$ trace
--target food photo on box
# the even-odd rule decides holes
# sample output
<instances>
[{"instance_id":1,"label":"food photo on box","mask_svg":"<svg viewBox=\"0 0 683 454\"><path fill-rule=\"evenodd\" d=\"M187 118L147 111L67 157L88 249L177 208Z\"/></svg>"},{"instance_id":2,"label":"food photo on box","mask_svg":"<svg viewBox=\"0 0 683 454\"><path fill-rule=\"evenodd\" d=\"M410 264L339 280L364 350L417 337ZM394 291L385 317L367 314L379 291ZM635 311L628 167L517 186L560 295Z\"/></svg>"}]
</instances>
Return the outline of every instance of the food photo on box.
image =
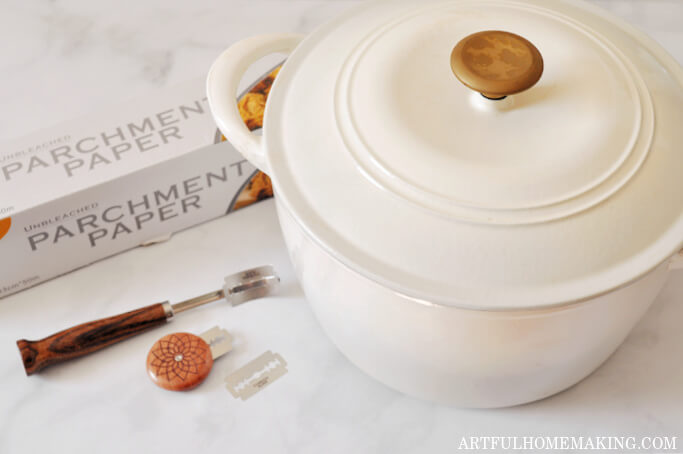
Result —
<instances>
[{"instance_id":1,"label":"food photo on box","mask_svg":"<svg viewBox=\"0 0 683 454\"><path fill-rule=\"evenodd\" d=\"M465 451L516 452L683 452L683 150L683 27L683 3L670 0L317 0L168 3L155 0L119 4L61 1L1 4L0 27L9 46L1 50L0 173L0 377L0 452L292 452L435 453Z\"/></svg>"}]
</instances>

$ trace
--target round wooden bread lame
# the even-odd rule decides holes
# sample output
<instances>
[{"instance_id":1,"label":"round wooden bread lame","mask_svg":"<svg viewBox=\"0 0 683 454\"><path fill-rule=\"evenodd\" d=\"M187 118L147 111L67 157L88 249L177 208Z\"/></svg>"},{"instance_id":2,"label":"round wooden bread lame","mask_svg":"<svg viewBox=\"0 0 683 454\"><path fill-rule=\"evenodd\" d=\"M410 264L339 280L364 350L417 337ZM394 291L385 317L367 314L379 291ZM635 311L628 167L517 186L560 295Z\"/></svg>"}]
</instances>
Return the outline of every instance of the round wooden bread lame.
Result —
<instances>
[{"instance_id":1,"label":"round wooden bread lame","mask_svg":"<svg viewBox=\"0 0 683 454\"><path fill-rule=\"evenodd\" d=\"M225 330L215 327L199 336L189 333L183 332L168 334L154 343L148 354L146 363L147 371L153 382L162 388L173 391L184 391L193 389L202 383L210 373L215 359L229 352L232 348L232 336Z\"/></svg>"},{"instance_id":2,"label":"round wooden bread lame","mask_svg":"<svg viewBox=\"0 0 683 454\"><path fill-rule=\"evenodd\" d=\"M204 381L212 369L213 359L209 345L201 337L188 333L175 333L164 336L153 345L147 357L147 371L151 379L159 386L167 390L180 391L193 389Z\"/></svg>"}]
</instances>

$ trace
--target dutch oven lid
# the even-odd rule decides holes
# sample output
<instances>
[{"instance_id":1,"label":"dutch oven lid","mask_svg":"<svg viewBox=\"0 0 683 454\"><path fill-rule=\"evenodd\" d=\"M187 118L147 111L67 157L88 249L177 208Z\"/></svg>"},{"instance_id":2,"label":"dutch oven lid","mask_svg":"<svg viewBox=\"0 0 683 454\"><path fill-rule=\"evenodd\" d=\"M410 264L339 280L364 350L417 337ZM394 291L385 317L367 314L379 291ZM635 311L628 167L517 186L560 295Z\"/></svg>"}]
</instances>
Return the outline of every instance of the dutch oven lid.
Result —
<instances>
[{"instance_id":1,"label":"dutch oven lid","mask_svg":"<svg viewBox=\"0 0 683 454\"><path fill-rule=\"evenodd\" d=\"M265 139L270 170L281 200L311 236L335 257L370 278L416 298L449 305L481 309L517 309L566 303L584 299L629 283L663 262L681 247L683 238L683 129L680 124L683 102L683 78L680 66L650 39L589 5L574 1L390 1L368 3L314 32L291 55L274 86L266 113Z\"/></svg>"}]
</instances>

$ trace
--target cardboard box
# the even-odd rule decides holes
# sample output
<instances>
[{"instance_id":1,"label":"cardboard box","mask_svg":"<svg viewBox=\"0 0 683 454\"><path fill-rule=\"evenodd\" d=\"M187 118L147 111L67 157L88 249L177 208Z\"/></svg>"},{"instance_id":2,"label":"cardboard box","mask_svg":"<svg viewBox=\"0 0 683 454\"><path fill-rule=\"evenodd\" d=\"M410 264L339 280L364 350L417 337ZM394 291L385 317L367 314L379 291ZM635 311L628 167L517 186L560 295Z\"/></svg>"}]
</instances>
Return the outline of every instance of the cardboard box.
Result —
<instances>
[{"instance_id":1,"label":"cardboard box","mask_svg":"<svg viewBox=\"0 0 683 454\"><path fill-rule=\"evenodd\" d=\"M168 238L172 233L231 212L273 195L270 180L245 160L219 133L211 116L205 94L205 80L198 79L103 112L65 123L0 146L0 298L113 254L138 246ZM249 128L255 130L261 127L265 102L277 69L256 83L240 98L239 107Z\"/></svg>"}]
</instances>

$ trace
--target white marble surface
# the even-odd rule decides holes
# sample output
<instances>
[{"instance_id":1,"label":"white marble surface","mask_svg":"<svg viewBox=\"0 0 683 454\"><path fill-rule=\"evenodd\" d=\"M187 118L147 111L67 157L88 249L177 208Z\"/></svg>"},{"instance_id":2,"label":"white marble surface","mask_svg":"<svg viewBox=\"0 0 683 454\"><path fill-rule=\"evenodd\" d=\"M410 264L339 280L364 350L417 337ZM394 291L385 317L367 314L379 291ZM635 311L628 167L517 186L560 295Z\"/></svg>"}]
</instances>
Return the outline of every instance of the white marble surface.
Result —
<instances>
[{"instance_id":1,"label":"white marble surface","mask_svg":"<svg viewBox=\"0 0 683 454\"><path fill-rule=\"evenodd\" d=\"M295 281L277 225L272 200L174 236L170 242L121 254L0 301L0 453L80 452L244 452L259 453L454 452L463 435L679 436L679 450L683 447L683 271L674 272L654 305L623 346L598 371L576 386L552 398L516 408L480 411L452 409L404 397L378 384L350 365L333 347L318 327ZM229 43L254 33L277 31L307 31L356 2L328 0L263 1L259 0L174 2L169 0L100 2L80 0L33 1L0 0L0 141L97 109L106 104L204 74L213 58ZM178 316L173 323L92 356L26 379L14 343L20 337L40 337L63 327L169 298L176 300L215 288L227 272L267 262L277 266L284 282L280 295L233 309L219 303ZM148 348L159 336L175 331L200 332L218 323L236 334L235 352L217 362L207 382L191 393L170 393L154 387L145 375L144 362ZM683 62L683 0L603 0L597 2L642 28ZM221 385L225 375L268 349L281 353L289 363L289 374L248 401L235 400Z\"/></svg>"}]
</instances>

